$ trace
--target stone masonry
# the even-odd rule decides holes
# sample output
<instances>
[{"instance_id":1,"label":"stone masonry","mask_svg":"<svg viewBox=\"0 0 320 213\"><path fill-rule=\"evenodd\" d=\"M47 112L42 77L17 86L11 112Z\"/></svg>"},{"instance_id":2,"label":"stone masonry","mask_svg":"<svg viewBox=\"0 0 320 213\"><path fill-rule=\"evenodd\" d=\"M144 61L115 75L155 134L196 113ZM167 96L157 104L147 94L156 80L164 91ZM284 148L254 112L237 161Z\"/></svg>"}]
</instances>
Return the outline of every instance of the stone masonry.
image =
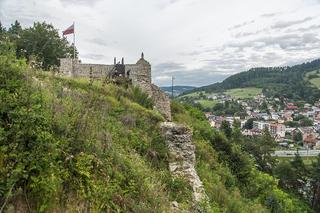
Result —
<instances>
[{"instance_id":1,"label":"stone masonry","mask_svg":"<svg viewBox=\"0 0 320 213\"><path fill-rule=\"evenodd\" d=\"M153 100L155 107L164 117L167 121L171 121L170 99L160 88L155 85L151 83L151 66L149 62L144 59L143 52L141 57L136 64L124 64L124 60L122 58L122 62L125 66L125 77L129 78L134 86L138 87L149 95L149 97ZM113 70L116 64L116 58L113 65L97 64L83 64L78 60L74 60L70 58L60 58L60 64L59 73L64 76L73 77L78 78L76 77L99 79L103 79L108 77Z\"/></svg>"},{"instance_id":2,"label":"stone masonry","mask_svg":"<svg viewBox=\"0 0 320 213\"><path fill-rule=\"evenodd\" d=\"M169 169L173 176L182 177L186 179L192 187L194 200L197 202L201 202L202 200L206 198L203 185L195 169L195 147L192 142L192 131L187 127L183 125L179 125L172 122L165 122L161 124L161 128L165 137L166 142L169 149Z\"/></svg>"}]
</instances>

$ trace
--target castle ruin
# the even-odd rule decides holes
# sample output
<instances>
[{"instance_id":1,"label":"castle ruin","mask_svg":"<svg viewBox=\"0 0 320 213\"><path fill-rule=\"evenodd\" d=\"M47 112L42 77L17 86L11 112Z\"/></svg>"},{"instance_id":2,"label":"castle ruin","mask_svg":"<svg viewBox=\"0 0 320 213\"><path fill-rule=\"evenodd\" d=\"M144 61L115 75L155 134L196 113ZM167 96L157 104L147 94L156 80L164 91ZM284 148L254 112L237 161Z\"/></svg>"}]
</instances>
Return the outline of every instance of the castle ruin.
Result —
<instances>
[{"instance_id":1,"label":"castle ruin","mask_svg":"<svg viewBox=\"0 0 320 213\"><path fill-rule=\"evenodd\" d=\"M118 78L124 80L131 82L133 86L139 87L143 91L147 93L154 103L154 108L160 112L165 118L166 122L161 123L160 127L165 138L166 143L169 149L169 169L173 176L182 177L186 179L192 188L193 192L193 200L197 203L207 199L204 188L195 168L196 161L195 154L195 147L192 142L192 131L188 127L171 122L171 117L170 100L168 96L155 85L151 81L151 66L149 62L144 59L144 54L142 53L140 59L134 64L125 64L123 59L117 63L114 57L114 65L92 64L84 64L77 60L66 58L60 59L60 74L65 76L74 77L79 77L103 80L108 79L116 83ZM179 208L177 203L174 201L172 207L175 212Z\"/></svg>"},{"instance_id":2,"label":"castle ruin","mask_svg":"<svg viewBox=\"0 0 320 213\"><path fill-rule=\"evenodd\" d=\"M90 78L99 80L110 79L117 77L125 78L131 81L132 85L138 87L143 91L147 93L152 100L153 100L155 109L159 111L164 117L167 121L171 121L170 99L160 88L153 84L151 80L151 66L149 62L144 59L144 54L142 53L140 59L134 64L125 64L123 57L121 62L116 63L116 58L114 58L114 64L109 65L103 64L85 64L80 61L76 59L68 58L64 58L60 59L60 63L59 72L61 75L76 78L80 77L85 78Z\"/></svg>"}]
</instances>

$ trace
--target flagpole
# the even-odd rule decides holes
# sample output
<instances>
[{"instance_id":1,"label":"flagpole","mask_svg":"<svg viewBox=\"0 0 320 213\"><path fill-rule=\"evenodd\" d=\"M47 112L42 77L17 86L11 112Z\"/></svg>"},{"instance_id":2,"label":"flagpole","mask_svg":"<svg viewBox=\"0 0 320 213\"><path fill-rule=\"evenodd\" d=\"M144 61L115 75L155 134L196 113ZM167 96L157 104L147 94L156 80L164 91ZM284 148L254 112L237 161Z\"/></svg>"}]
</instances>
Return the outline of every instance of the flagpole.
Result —
<instances>
[{"instance_id":1,"label":"flagpole","mask_svg":"<svg viewBox=\"0 0 320 213\"><path fill-rule=\"evenodd\" d=\"M74 57L73 57L75 61L75 22L73 22L74 29L73 38L73 45L74 49L73 54Z\"/></svg>"}]
</instances>

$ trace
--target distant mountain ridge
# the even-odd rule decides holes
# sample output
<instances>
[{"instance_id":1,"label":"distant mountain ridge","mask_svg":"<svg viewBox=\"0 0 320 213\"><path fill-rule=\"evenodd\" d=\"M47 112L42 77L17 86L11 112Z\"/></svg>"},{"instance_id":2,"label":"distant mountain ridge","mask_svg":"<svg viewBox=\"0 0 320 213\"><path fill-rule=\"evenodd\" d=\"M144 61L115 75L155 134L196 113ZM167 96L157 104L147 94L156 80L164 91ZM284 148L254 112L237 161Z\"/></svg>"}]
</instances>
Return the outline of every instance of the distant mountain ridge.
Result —
<instances>
[{"instance_id":1,"label":"distant mountain ridge","mask_svg":"<svg viewBox=\"0 0 320 213\"><path fill-rule=\"evenodd\" d=\"M177 96L183 93L191 90L196 89L196 87L192 86L173 86L173 95L176 96ZM164 87L160 87L162 91L166 92L167 94L172 95L172 87L170 86L162 86Z\"/></svg>"},{"instance_id":2,"label":"distant mountain ridge","mask_svg":"<svg viewBox=\"0 0 320 213\"><path fill-rule=\"evenodd\" d=\"M238 73L227 78L223 81L219 83L215 83L210 85L197 88L190 91L185 92L184 94L191 93L199 91L212 92L222 92L229 89L249 87L255 87L263 89L263 93L269 97L273 97L277 96L292 99L304 100L308 102L314 102L320 98L320 90L313 85L305 78L305 74L312 71L320 70L320 59L318 59L313 61L292 66L280 67L261 67L253 68L249 70L244 72Z\"/></svg>"}]
</instances>

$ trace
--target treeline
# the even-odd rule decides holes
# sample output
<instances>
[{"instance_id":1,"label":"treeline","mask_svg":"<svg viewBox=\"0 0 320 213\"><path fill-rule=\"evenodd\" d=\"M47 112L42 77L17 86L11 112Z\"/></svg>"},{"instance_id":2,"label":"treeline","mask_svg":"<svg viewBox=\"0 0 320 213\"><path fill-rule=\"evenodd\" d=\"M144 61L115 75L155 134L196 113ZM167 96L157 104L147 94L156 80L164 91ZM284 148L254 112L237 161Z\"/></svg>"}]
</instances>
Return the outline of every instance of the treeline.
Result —
<instances>
[{"instance_id":1,"label":"treeline","mask_svg":"<svg viewBox=\"0 0 320 213\"><path fill-rule=\"evenodd\" d=\"M247 115L246 111L242 105L235 101L226 101L224 102L215 104L212 108L207 111L209 111L214 113L214 115L221 116L219 115L236 116L244 117Z\"/></svg>"},{"instance_id":2,"label":"treeline","mask_svg":"<svg viewBox=\"0 0 320 213\"><path fill-rule=\"evenodd\" d=\"M70 45L65 37L60 37L59 32L53 25L42 22L35 22L32 27L22 28L20 22L16 21L7 29L0 23L0 42L9 42L14 44L15 52L17 58L24 58L34 66L40 68L47 70L52 68L56 68L59 64L59 58L69 57L73 56L73 44ZM76 53L77 56L77 50Z\"/></svg>"},{"instance_id":3,"label":"treeline","mask_svg":"<svg viewBox=\"0 0 320 213\"><path fill-rule=\"evenodd\" d=\"M253 68L246 72L242 72L231 76L226 79L222 82L198 88L192 91L220 92L228 89L248 87L254 87L263 88L263 92L266 96L271 97L284 97L289 99L304 100L308 102L312 103L320 98L320 90L314 87L312 87L308 81L304 79L305 73L315 70L320 69L320 59L310 62L301 64L289 67L266 67Z\"/></svg>"},{"instance_id":4,"label":"treeline","mask_svg":"<svg viewBox=\"0 0 320 213\"><path fill-rule=\"evenodd\" d=\"M232 143L236 143L241 147L242 151L253 157L256 165L259 170L268 174L279 180L278 186L288 193L293 195L304 201L307 204L318 213L320 210L320 155L313 161L311 165L306 165L298 153L295 156L292 160L278 160L271 156L271 154L276 148L277 144L266 129L261 136L248 137L242 136L239 122L235 122L232 129L229 123L224 121L221 126L221 130L224 134ZM279 209L281 204L273 198L268 198L268 202L272 205L272 212L281 212ZM226 147L222 147L220 148L226 151Z\"/></svg>"},{"instance_id":5,"label":"treeline","mask_svg":"<svg viewBox=\"0 0 320 213\"><path fill-rule=\"evenodd\" d=\"M197 170L206 188L206 192L210 198L218 196L218 204L224 204L230 208L223 210L226 212L308 212L314 212L308 205L311 206L309 200L292 191L287 190L285 187L281 188L277 178L281 176L274 172L279 163L270 155L275 148L276 144L268 131L261 136L253 138L249 138L242 136L239 122L234 122L234 128L230 127L228 122L223 122L220 133L211 128L203 114L198 110L187 105L183 106L173 101L172 111L176 120L187 123L193 128L194 134L193 140L197 148ZM318 200L316 200L315 210L319 211ZM234 192L239 190L240 196L236 197ZM205 145L204 141L208 141L211 146ZM255 206L253 202L257 202L260 206ZM215 189L219 188L217 195ZM296 175L296 181L300 181ZM208 170L203 168L211 168ZM244 200L247 200L245 205Z\"/></svg>"}]
</instances>

